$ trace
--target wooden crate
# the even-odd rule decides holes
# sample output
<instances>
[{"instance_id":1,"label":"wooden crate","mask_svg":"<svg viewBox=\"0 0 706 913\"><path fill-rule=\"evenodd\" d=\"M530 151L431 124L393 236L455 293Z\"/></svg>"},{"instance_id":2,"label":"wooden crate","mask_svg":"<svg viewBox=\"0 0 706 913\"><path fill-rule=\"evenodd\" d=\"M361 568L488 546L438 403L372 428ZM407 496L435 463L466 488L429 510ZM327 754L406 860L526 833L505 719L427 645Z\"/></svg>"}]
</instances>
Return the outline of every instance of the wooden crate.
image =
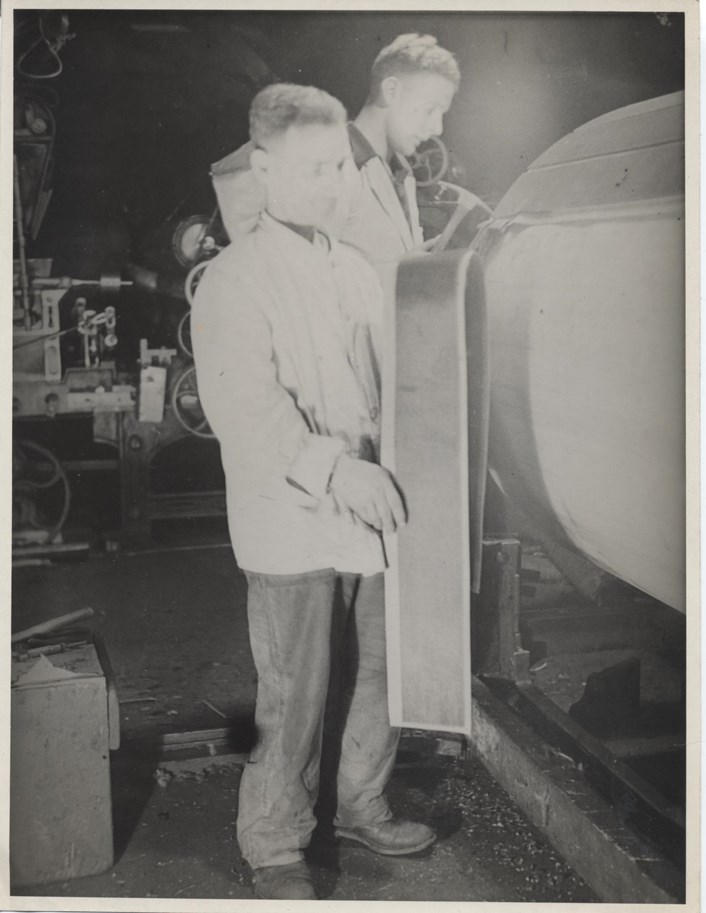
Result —
<instances>
[{"instance_id":1,"label":"wooden crate","mask_svg":"<svg viewBox=\"0 0 706 913\"><path fill-rule=\"evenodd\" d=\"M113 834L109 751L119 745L117 701L108 664L91 643L62 652L12 661L11 742L10 861L12 887L41 884L104 872L113 865Z\"/></svg>"}]
</instances>

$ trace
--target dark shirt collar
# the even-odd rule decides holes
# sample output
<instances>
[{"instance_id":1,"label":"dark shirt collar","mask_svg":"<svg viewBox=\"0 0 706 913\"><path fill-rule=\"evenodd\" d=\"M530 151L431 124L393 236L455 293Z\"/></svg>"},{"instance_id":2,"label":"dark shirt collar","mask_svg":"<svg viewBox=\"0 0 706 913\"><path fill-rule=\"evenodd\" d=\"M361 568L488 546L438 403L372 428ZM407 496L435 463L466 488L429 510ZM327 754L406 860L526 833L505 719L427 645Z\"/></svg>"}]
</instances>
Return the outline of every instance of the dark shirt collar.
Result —
<instances>
[{"instance_id":1,"label":"dark shirt collar","mask_svg":"<svg viewBox=\"0 0 706 913\"><path fill-rule=\"evenodd\" d=\"M351 148L355 165L359 170L374 157L378 157L382 159L365 136L354 122L348 122L348 129ZM411 174L411 169L406 159L398 154L393 154L387 163L394 176L401 180Z\"/></svg>"},{"instance_id":2,"label":"dark shirt collar","mask_svg":"<svg viewBox=\"0 0 706 913\"><path fill-rule=\"evenodd\" d=\"M348 122L348 128L349 136L354 162L356 166L359 170L371 159L377 156L378 154L364 135L354 122Z\"/></svg>"}]
</instances>

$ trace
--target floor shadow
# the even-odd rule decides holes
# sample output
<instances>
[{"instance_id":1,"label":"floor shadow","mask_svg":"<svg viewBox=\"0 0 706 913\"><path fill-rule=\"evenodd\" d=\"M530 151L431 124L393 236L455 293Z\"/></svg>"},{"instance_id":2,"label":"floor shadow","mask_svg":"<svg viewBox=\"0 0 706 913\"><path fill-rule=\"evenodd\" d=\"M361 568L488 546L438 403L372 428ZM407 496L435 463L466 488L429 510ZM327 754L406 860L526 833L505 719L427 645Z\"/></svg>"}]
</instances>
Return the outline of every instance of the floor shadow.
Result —
<instances>
[{"instance_id":1,"label":"floor shadow","mask_svg":"<svg viewBox=\"0 0 706 913\"><path fill-rule=\"evenodd\" d=\"M145 733L140 737L125 741L120 749L111 754L111 779L115 857L116 862L127 848L157 783L155 775L161 765L170 760L203 757L204 763L210 758L215 762L220 755L226 757L230 754L248 755L256 741L257 735L253 715L250 711L239 714L234 714L228 717L226 726L217 731L220 735L217 742L198 744L188 741L192 731L199 734L210 731L200 719L195 730L172 733L175 738L184 737L183 745L176 741L170 744L171 750L165 751L160 735L153 733Z\"/></svg>"},{"instance_id":2,"label":"floor shadow","mask_svg":"<svg viewBox=\"0 0 706 913\"><path fill-rule=\"evenodd\" d=\"M141 751L129 750L118 750L111 754L111 781L113 816L114 854L116 863L125 852L142 817L144 811L156 786L155 773L160 763L160 754L157 746L145 746Z\"/></svg>"},{"instance_id":3,"label":"floor shadow","mask_svg":"<svg viewBox=\"0 0 706 913\"><path fill-rule=\"evenodd\" d=\"M305 859L310 867L312 879L318 899L325 899L333 895L341 875L340 856L339 844L334 835L332 827L320 827L314 831L310 845L305 851Z\"/></svg>"}]
</instances>

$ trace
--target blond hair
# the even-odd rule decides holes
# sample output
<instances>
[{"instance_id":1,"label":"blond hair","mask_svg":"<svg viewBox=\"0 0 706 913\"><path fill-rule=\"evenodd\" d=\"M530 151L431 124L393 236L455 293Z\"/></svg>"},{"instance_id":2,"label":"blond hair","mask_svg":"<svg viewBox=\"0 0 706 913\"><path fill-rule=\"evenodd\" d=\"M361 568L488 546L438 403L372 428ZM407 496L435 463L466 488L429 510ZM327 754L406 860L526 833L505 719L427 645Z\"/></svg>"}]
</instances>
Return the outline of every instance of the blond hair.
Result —
<instances>
[{"instance_id":1,"label":"blond hair","mask_svg":"<svg viewBox=\"0 0 706 913\"><path fill-rule=\"evenodd\" d=\"M399 36L379 52L372 66L370 79L369 102L378 99L381 84L388 76L428 72L437 74L445 78L457 89L460 83L460 71L455 56L440 46L434 36L415 33L407 33Z\"/></svg>"}]
</instances>

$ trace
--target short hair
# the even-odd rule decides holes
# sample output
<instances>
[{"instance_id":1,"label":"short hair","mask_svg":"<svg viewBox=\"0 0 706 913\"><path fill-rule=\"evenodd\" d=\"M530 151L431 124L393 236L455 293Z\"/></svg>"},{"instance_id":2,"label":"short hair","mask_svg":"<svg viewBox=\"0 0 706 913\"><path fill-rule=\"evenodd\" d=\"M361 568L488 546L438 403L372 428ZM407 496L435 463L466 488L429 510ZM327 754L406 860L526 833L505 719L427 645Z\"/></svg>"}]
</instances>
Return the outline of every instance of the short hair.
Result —
<instances>
[{"instance_id":1,"label":"short hair","mask_svg":"<svg viewBox=\"0 0 706 913\"><path fill-rule=\"evenodd\" d=\"M448 80L457 89L460 83L460 71L456 59L452 53L439 46L436 38L430 35L423 35L416 33L401 34L392 42L381 50L374 61L371 71L369 94L369 101L378 98L382 81L389 76L426 72L438 74Z\"/></svg>"},{"instance_id":2,"label":"short hair","mask_svg":"<svg viewBox=\"0 0 706 913\"><path fill-rule=\"evenodd\" d=\"M249 114L250 134L251 140L256 147L264 148L270 138L284 134L291 126L324 125L345 124L347 116L345 108L340 101L323 90L314 87L285 83L276 83L265 88L258 92L252 101Z\"/></svg>"}]
</instances>

